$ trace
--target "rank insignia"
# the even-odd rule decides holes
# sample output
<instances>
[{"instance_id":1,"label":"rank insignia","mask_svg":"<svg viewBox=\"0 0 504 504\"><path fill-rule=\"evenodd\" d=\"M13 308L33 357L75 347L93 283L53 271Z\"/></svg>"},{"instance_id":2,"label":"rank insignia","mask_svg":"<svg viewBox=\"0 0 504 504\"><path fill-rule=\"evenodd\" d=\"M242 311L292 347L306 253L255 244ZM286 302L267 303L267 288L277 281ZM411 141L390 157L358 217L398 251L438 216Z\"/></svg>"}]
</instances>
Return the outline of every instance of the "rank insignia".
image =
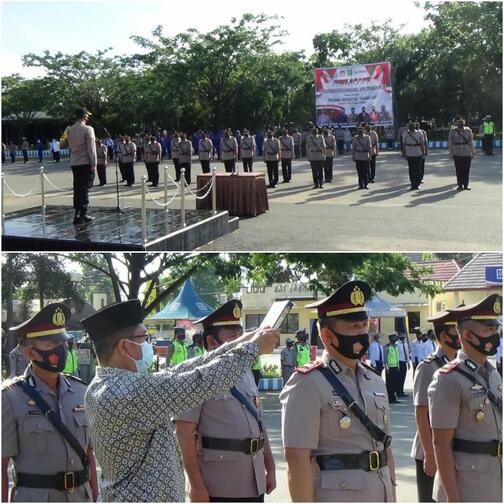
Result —
<instances>
[{"instance_id":1,"label":"rank insignia","mask_svg":"<svg viewBox=\"0 0 504 504\"><path fill-rule=\"evenodd\" d=\"M77 405L77 406L73 408L73 412L81 412L85 411L84 405Z\"/></svg>"},{"instance_id":2,"label":"rank insignia","mask_svg":"<svg viewBox=\"0 0 504 504\"><path fill-rule=\"evenodd\" d=\"M61 308L57 308L54 312L52 317L52 321L55 326L64 326L66 321L65 316Z\"/></svg>"},{"instance_id":3,"label":"rank insignia","mask_svg":"<svg viewBox=\"0 0 504 504\"><path fill-rule=\"evenodd\" d=\"M357 286L356 286L350 296L350 302L355 306L363 305L365 300L365 297L361 289Z\"/></svg>"},{"instance_id":4,"label":"rank insignia","mask_svg":"<svg viewBox=\"0 0 504 504\"><path fill-rule=\"evenodd\" d=\"M345 414L344 414L339 421L340 428L344 430L346 430L350 428L352 423L352 421L350 417Z\"/></svg>"},{"instance_id":5,"label":"rank insignia","mask_svg":"<svg viewBox=\"0 0 504 504\"><path fill-rule=\"evenodd\" d=\"M480 410L477 411L475 415L475 419L477 422L481 422L485 419L485 415L484 411L480 409Z\"/></svg>"}]
</instances>

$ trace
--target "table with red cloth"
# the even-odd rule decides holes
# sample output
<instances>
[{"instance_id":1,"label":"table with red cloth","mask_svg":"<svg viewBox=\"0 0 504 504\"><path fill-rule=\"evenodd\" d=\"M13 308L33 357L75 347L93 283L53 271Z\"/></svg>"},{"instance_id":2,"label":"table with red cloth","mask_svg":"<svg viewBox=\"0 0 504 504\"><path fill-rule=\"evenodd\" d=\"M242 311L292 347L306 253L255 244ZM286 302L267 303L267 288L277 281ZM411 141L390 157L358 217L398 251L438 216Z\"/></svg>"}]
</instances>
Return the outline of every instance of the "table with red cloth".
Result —
<instances>
[{"instance_id":1,"label":"table with red cloth","mask_svg":"<svg viewBox=\"0 0 504 504\"><path fill-rule=\"evenodd\" d=\"M231 216L256 216L269 210L268 200L266 186L265 173L251 173L240 173L236 175L229 173L216 173L216 180L217 198L216 205L217 210L227 210ZM197 190L199 191L207 185L207 189L198 194L199 197L207 191L212 174L199 174L197 177ZM196 209L212 209L212 191L206 198L196 200Z\"/></svg>"}]
</instances>

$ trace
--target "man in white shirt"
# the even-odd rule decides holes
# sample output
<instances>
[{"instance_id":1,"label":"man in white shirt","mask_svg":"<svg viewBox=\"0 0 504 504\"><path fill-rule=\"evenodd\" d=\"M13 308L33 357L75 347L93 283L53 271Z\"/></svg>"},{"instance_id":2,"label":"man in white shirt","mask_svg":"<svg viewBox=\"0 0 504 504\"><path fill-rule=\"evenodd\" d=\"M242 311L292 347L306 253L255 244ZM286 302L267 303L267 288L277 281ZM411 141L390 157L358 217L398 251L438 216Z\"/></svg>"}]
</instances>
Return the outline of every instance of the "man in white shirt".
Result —
<instances>
[{"instance_id":1,"label":"man in white shirt","mask_svg":"<svg viewBox=\"0 0 504 504\"><path fill-rule=\"evenodd\" d=\"M370 345L368 352L371 367L373 367L377 373L381 375L383 370L384 364L383 353L383 349L380 342L381 335L377 333L373 336L373 340Z\"/></svg>"},{"instance_id":2,"label":"man in white shirt","mask_svg":"<svg viewBox=\"0 0 504 504\"><path fill-rule=\"evenodd\" d=\"M53 155L53 161L57 163L61 162L60 161L60 143L57 139L53 138L51 144L50 148Z\"/></svg>"},{"instance_id":3,"label":"man in white shirt","mask_svg":"<svg viewBox=\"0 0 504 504\"><path fill-rule=\"evenodd\" d=\"M410 348L411 350L411 359L413 367L413 372L415 372L416 368L418 365L422 360L420 357L420 347L422 343L421 334L421 332L415 330L416 338L411 344Z\"/></svg>"},{"instance_id":4,"label":"man in white shirt","mask_svg":"<svg viewBox=\"0 0 504 504\"><path fill-rule=\"evenodd\" d=\"M398 397L407 397L407 394L404 393L404 385L406 377L407 371L410 367L410 363L411 359L410 354L409 341L407 341L405 334L400 334L398 343L399 355L399 374Z\"/></svg>"}]
</instances>

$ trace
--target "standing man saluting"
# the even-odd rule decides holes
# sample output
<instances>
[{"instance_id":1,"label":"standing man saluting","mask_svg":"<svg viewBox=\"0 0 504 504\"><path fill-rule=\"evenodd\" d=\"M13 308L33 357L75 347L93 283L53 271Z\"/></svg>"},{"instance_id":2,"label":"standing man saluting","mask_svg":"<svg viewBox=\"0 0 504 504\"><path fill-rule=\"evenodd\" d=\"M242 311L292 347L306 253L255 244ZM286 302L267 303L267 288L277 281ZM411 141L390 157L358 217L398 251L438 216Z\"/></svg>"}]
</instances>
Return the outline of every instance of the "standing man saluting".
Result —
<instances>
[{"instance_id":1,"label":"standing man saluting","mask_svg":"<svg viewBox=\"0 0 504 504\"><path fill-rule=\"evenodd\" d=\"M459 118L457 122L457 127L450 130L448 138L448 143L449 157L454 160L456 170L457 186L457 190L470 190L469 185L469 175L472 159L476 154L474 145L473 136L471 129L465 126L465 122L463 118Z\"/></svg>"},{"instance_id":2,"label":"standing man saluting","mask_svg":"<svg viewBox=\"0 0 504 504\"><path fill-rule=\"evenodd\" d=\"M68 146L70 150L70 164L73 174L73 202L75 213L74 220L74 224L83 224L91 222L94 218L87 214L89 199L88 195L89 189L93 182L97 165L97 158L94 129L87 124L91 115L92 115L84 106L75 110L75 123L67 128L66 135Z\"/></svg>"},{"instance_id":3,"label":"standing man saluting","mask_svg":"<svg viewBox=\"0 0 504 504\"><path fill-rule=\"evenodd\" d=\"M409 170L410 185L410 190L418 190L422 180L422 158L427 155L427 153L424 134L416 128L416 124L413 120L408 123L408 130L404 132L402 139L403 150L403 154L407 159Z\"/></svg>"}]
</instances>

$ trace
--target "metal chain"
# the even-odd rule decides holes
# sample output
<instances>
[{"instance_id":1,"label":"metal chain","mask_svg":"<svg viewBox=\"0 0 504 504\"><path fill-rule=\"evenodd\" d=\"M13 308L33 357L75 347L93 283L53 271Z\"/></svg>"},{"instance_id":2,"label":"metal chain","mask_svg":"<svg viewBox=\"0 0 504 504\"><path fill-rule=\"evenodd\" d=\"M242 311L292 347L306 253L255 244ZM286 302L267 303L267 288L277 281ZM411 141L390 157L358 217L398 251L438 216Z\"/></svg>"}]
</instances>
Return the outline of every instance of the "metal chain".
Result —
<instances>
[{"instance_id":1,"label":"metal chain","mask_svg":"<svg viewBox=\"0 0 504 504\"><path fill-rule=\"evenodd\" d=\"M24 194L19 194L17 193L10 187L5 178L4 177L3 181L6 188L16 197L22 198L30 196L34 191L36 187L37 184L35 184L35 185L31 190Z\"/></svg>"},{"instance_id":2,"label":"metal chain","mask_svg":"<svg viewBox=\"0 0 504 504\"><path fill-rule=\"evenodd\" d=\"M177 186L177 190L174 193L170 200L169 200L165 203L160 203L153 197L151 192L150 191L148 186L146 186L147 193L151 200L157 205L164 208L172 204L179 192L181 186Z\"/></svg>"},{"instance_id":3,"label":"metal chain","mask_svg":"<svg viewBox=\"0 0 504 504\"><path fill-rule=\"evenodd\" d=\"M208 191L202 196L197 196L197 194L193 192L187 183L185 181L185 185L189 191L189 192L195 199L200 200L207 198L211 191L213 187L214 179L214 177L211 177L211 180L203 187L196 192L201 192L209 186Z\"/></svg>"},{"instance_id":4,"label":"metal chain","mask_svg":"<svg viewBox=\"0 0 504 504\"><path fill-rule=\"evenodd\" d=\"M51 186L57 191L64 192L69 190L68 188L66 189L62 189L55 186L52 182L47 176L45 173L43 175L44 177Z\"/></svg>"}]
</instances>

